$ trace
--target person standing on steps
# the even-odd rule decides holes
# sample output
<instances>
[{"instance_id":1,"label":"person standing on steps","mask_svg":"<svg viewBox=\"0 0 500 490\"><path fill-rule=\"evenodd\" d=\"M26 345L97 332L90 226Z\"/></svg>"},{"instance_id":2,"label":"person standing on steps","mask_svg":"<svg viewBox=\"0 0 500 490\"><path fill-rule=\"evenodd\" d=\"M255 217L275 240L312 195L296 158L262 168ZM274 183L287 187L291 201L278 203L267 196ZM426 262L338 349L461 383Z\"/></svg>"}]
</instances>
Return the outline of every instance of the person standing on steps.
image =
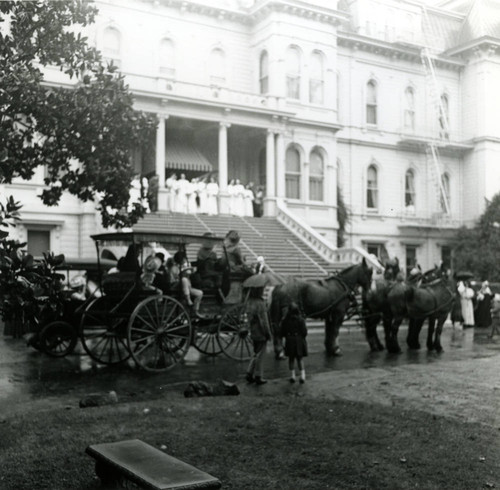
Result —
<instances>
[{"instance_id":1,"label":"person standing on steps","mask_svg":"<svg viewBox=\"0 0 500 490\"><path fill-rule=\"evenodd\" d=\"M259 386L268 382L263 377L263 357L266 351L267 343L271 338L271 332L268 318L266 305L263 296L263 288L252 288L250 294L246 311L250 328L250 333L253 345L254 352L248 366L247 370L246 379L248 383L254 383Z\"/></svg>"},{"instance_id":2,"label":"person standing on steps","mask_svg":"<svg viewBox=\"0 0 500 490\"><path fill-rule=\"evenodd\" d=\"M306 324L297 304L293 302L289 305L288 311L281 324L281 334L285 339L285 355L289 358L290 379L290 383L295 383L296 379L295 374L295 359L297 362L297 366L300 371L300 378L299 380L302 385L305 381L305 370L303 358L308 355L306 338L307 334L307 329Z\"/></svg>"}]
</instances>

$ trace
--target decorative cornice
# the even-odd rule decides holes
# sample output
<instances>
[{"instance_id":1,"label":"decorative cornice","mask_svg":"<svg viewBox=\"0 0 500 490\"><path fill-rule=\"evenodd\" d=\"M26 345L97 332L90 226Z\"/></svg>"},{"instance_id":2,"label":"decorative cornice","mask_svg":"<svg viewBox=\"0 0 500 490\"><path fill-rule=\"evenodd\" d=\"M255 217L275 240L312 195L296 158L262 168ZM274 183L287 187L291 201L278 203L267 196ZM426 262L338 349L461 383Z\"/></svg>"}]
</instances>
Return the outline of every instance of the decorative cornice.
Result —
<instances>
[{"instance_id":1,"label":"decorative cornice","mask_svg":"<svg viewBox=\"0 0 500 490\"><path fill-rule=\"evenodd\" d=\"M500 46L500 39L495 38L490 36L484 36L470 42L460 46L458 46L446 51L444 54L447 56L463 56L471 53L477 54L479 51L488 53L493 54L499 50Z\"/></svg>"},{"instance_id":2,"label":"decorative cornice","mask_svg":"<svg viewBox=\"0 0 500 490\"><path fill-rule=\"evenodd\" d=\"M415 63L421 64L421 53L425 46L392 43L353 33L349 33L344 31L338 31L337 36L337 46L346 47L353 49L377 54L393 60L398 59ZM435 65L446 69L461 70L466 64L461 60L453 59L448 56L436 56L432 59Z\"/></svg>"}]
</instances>

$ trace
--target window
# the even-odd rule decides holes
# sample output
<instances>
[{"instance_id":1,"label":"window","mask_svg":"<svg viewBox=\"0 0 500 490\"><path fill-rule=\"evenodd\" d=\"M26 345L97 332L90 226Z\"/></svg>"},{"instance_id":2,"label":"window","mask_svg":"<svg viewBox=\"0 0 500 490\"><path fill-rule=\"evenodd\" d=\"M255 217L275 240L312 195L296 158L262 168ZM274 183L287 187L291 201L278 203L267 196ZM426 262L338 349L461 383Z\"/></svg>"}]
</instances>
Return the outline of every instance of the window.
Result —
<instances>
[{"instance_id":1,"label":"window","mask_svg":"<svg viewBox=\"0 0 500 490\"><path fill-rule=\"evenodd\" d=\"M286 172L285 176L286 190L286 197L293 199L300 199L301 164L299 151L295 148L287 148L286 155Z\"/></svg>"},{"instance_id":2,"label":"window","mask_svg":"<svg viewBox=\"0 0 500 490\"><path fill-rule=\"evenodd\" d=\"M404 115L404 128L413 132L415 129L415 99L414 92L413 88L409 87L405 91L405 95L404 100L405 104Z\"/></svg>"},{"instance_id":3,"label":"window","mask_svg":"<svg viewBox=\"0 0 500 490\"><path fill-rule=\"evenodd\" d=\"M376 83L372 80L370 80L367 85L366 108L366 120L367 124L376 125L377 123L377 88Z\"/></svg>"},{"instance_id":4,"label":"window","mask_svg":"<svg viewBox=\"0 0 500 490\"><path fill-rule=\"evenodd\" d=\"M260 56L259 65L259 90L260 94L267 94L269 90L269 62L268 55L267 51L263 51Z\"/></svg>"},{"instance_id":5,"label":"window","mask_svg":"<svg viewBox=\"0 0 500 490\"><path fill-rule=\"evenodd\" d=\"M226 65L225 54L223 50L219 48L215 48L217 49L213 49L210 55L210 63L209 67L210 73L210 81L212 84L221 85L225 84L226 80Z\"/></svg>"},{"instance_id":6,"label":"window","mask_svg":"<svg viewBox=\"0 0 500 490\"><path fill-rule=\"evenodd\" d=\"M410 272L417 264L417 246L408 245L405 247L406 265L406 274L408 277Z\"/></svg>"},{"instance_id":7,"label":"window","mask_svg":"<svg viewBox=\"0 0 500 490\"><path fill-rule=\"evenodd\" d=\"M415 213L415 178L413 170L408 170L405 175L405 208L407 212Z\"/></svg>"},{"instance_id":8,"label":"window","mask_svg":"<svg viewBox=\"0 0 500 490\"><path fill-rule=\"evenodd\" d=\"M444 139L449 139L449 100L447 94L442 94L440 98L439 117L440 137Z\"/></svg>"},{"instance_id":9,"label":"window","mask_svg":"<svg viewBox=\"0 0 500 490\"><path fill-rule=\"evenodd\" d=\"M309 102L315 104L323 104L324 98L324 64L323 60L324 58L322 53L318 51L314 51L312 54L311 59L309 87Z\"/></svg>"},{"instance_id":10,"label":"window","mask_svg":"<svg viewBox=\"0 0 500 490\"><path fill-rule=\"evenodd\" d=\"M301 59L300 52L298 48L293 46L288 48L286 56L286 81L287 85L286 90L286 97L293 99L300 99L301 64Z\"/></svg>"},{"instance_id":11,"label":"window","mask_svg":"<svg viewBox=\"0 0 500 490\"><path fill-rule=\"evenodd\" d=\"M375 256L378 260L382 261L387 254L384 244L380 243L367 243L366 245L366 249L368 253Z\"/></svg>"},{"instance_id":12,"label":"window","mask_svg":"<svg viewBox=\"0 0 500 490\"><path fill-rule=\"evenodd\" d=\"M103 36L103 56L108 62L112 63L119 68L121 67L121 37L120 33L117 29L110 27L105 29Z\"/></svg>"},{"instance_id":13,"label":"window","mask_svg":"<svg viewBox=\"0 0 500 490\"><path fill-rule=\"evenodd\" d=\"M169 39L162 39L160 46L159 59L159 63L160 73L169 77L175 77L175 55L174 46L173 42Z\"/></svg>"},{"instance_id":14,"label":"window","mask_svg":"<svg viewBox=\"0 0 500 490\"><path fill-rule=\"evenodd\" d=\"M444 173L441 177L441 182L442 186L440 194L440 200L441 208L443 213L449 213L450 209L450 181L448 173Z\"/></svg>"},{"instance_id":15,"label":"window","mask_svg":"<svg viewBox=\"0 0 500 490\"><path fill-rule=\"evenodd\" d=\"M366 195L367 203L367 208L370 210L378 210L378 179L377 170L374 165L369 165L367 172L367 197Z\"/></svg>"},{"instance_id":16,"label":"window","mask_svg":"<svg viewBox=\"0 0 500 490\"><path fill-rule=\"evenodd\" d=\"M36 257L38 256L42 256L44 252L50 251L50 230L28 230L27 235L27 241L28 253Z\"/></svg>"},{"instance_id":17,"label":"window","mask_svg":"<svg viewBox=\"0 0 500 490\"><path fill-rule=\"evenodd\" d=\"M310 155L310 164L309 187L309 199L315 201L323 201L324 197L324 164L322 155L317 150L313 150Z\"/></svg>"}]
</instances>

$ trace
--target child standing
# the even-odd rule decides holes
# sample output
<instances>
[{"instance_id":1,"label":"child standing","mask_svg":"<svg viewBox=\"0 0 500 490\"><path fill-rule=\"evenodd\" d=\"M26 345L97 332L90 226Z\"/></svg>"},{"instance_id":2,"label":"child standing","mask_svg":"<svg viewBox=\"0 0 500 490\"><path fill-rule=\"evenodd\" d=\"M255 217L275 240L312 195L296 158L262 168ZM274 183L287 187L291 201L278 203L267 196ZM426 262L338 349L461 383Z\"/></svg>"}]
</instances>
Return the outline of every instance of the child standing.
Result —
<instances>
[{"instance_id":1,"label":"child standing","mask_svg":"<svg viewBox=\"0 0 500 490\"><path fill-rule=\"evenodd\" d=\"M285 340L285 354L289 359L290 379L290 383L296 383L294 364L297 359L297 366L300 371L300 383L305 383L305 370L303 358L307 356L307 344L306 340L307 332L306 324L304 318L301 316L300 311L296 303L292 302L289 307L287 314L282 320L281 333Z\"/></svg>"}]
</instances>

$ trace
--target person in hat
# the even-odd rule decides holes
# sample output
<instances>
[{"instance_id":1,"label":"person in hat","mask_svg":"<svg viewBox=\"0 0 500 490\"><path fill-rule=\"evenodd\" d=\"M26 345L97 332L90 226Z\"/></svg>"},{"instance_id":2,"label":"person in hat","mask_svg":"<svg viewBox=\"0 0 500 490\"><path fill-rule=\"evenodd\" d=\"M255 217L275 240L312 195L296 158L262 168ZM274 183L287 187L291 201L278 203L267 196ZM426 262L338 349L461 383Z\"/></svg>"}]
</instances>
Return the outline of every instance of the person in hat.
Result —
<instances>
[{"instance_id":1,"label":"person in hat","mask_svg":"<svg viewBox=\"0 0 500 490\"><path fill-rule=\"evenodd\" d=\"M463 328L474 327L474 313L473 306L474 290L470 286L470 282L465 280L458 283L457 289L460 296L461 311L463 319Z\"/></svg>"},{"instance_id":2,"label":"person in hat","mask_svg":"<svg viewBox=\"0 0 500 490\"><path fill-rule=\"evenodd\" d=\"M305 369L302 357L306 357L308 353L306 340L307 332L306 324L297 304L291 301L287 313L283 319L281 325L281 336L285 338L285 355L289 358L290 380L291 384L296 382L294 363L296 359L298 368L300 372L300 383L305 383Z\"/></svg>"},{"instance_id":3,"label":"person in hat","mask_svg":"<svg viewBox=\"0 0 500 490\"><path fill-rule=\"evenodd\" d=\"M268 268L266 264L263 256L257 256L257 261L254 267L255 274L262 274L266 272L268 272Z\"/></svg>"},{"instance_id":4,"label":"person in hat","mask_svg":"<svg viewBox=\"0 0 500 490\"><path fill-rule=\"evenodd\" d=\"M199 312L200 306L203 296L203 291L192 286L191 281L192 268L188 262L184 262L181 267L180 272L180 282L182 293L184 296L188 305L193 307L194 312L196 316L200 316Z\"/></svg>"},{"instance_id":5,"label":"person in hat","mask_svg":"<svg viewBox=\"0 0 500 490\"><path fill-rule=\"evenodd\" d=\"M159 270L161 266L161 260L154 255L151 255L146 258L143 268L143 272L141 275L141 280L145 288L145 289L156 290L160 293L162 291L154 286L155 276Z\"/></svg>"},{"instance_id":6,"label":"person in hat","mask_svg":"<svg viewBox=\"0 0 500 490\"><path fill-rule=\"evenodd\" d=\"M477 294L477 301L476 306L474 311L475 325L478 327L482 327L486 328L490 327L492 322L491 311L491 301L493 296L488 281L484 281L482 284L480 289Z\"/></svg>"},{"instance_id":7,"label":"person in hat","mask_svg":"<svg viewBox=\"0 0 500 490\"><path fill-rule=\"evenodd\" d=\"M491 338L493 338L494 334L500 334L500 295L498 293L494 295L491 308L492 326L491 332L489 336Z\"/></svg>"},{"instance_id":8,"label":"person in hat","mask_svg":"<svg viewBox=\"0 0 500 490\"><path fill-rule=\"evenodd\" d=\"M82 301L86 301L86 280L83 275L79 275L74 277L70 280L70 287L73 291L70 297L73 300Z\"/></svg>"}]
</instances>

